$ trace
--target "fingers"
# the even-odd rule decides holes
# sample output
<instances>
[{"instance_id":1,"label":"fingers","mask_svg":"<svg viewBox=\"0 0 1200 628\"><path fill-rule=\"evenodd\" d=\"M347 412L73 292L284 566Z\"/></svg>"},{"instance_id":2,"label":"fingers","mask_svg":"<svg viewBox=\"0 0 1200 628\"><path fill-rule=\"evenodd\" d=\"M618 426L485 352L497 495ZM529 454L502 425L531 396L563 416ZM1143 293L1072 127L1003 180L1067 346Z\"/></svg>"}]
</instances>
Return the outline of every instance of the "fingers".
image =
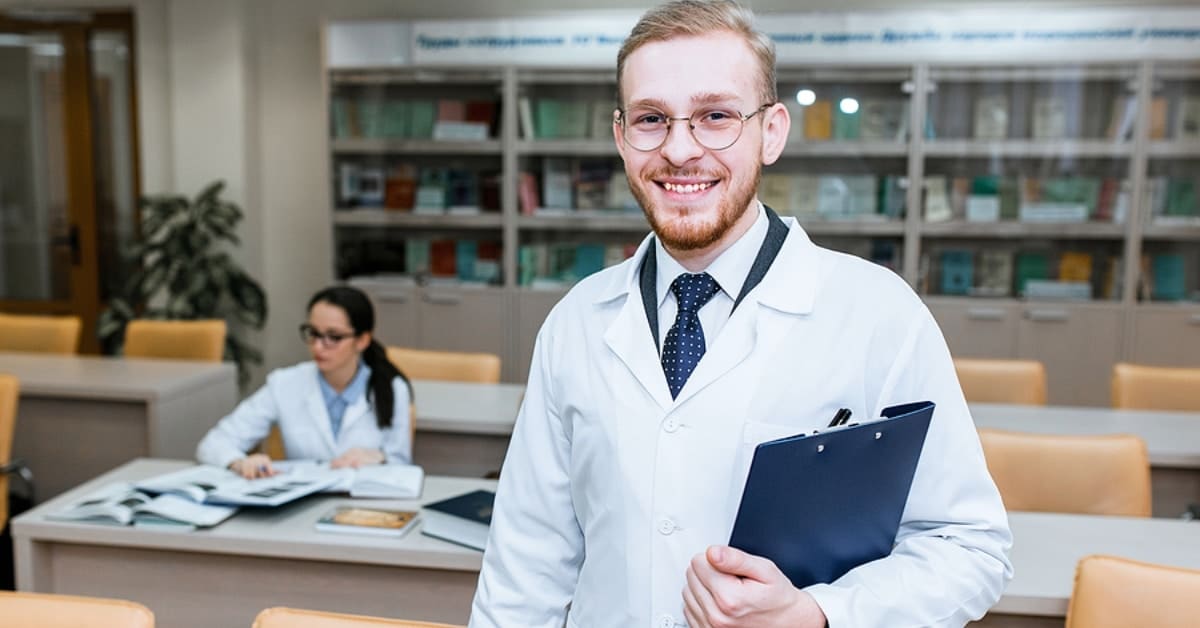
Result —
<instances>
[{"instance_id":1,"label":"fingers","mask_svg":"<svg viewBox=\"0 0 1200 628\"><path fill-rule=\"evenodd\" d=\"M689 586L685 586L682 591L684 602L684 614L689 628L709 628L709 625L704 618L703 609Z\"/></svg>"},{"instance_id":2,"label":"fingers","mask_svg":"<svg viewBox=\"0 0 1200 628\"><path fill-rule=\"evenodd\" d=\"M778 570L774 563L764 558L752 555L737 549L726 546L710 546L705 554L708 562L715 570L725 574L746 578L764 583L770 583L774 578Z\"/></svg>"}]
</instances>

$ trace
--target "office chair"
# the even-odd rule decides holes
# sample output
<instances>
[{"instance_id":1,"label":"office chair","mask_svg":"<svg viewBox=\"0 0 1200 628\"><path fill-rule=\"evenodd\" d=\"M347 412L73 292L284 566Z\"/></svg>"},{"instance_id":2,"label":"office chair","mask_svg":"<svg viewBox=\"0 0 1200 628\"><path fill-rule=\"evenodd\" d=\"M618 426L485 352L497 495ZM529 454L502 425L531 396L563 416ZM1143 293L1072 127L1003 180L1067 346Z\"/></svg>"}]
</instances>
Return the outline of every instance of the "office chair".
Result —
<instances>
[{"instance_id":1,"label":"office chair","mask_svg":"<svg viewBox=\"0 0 1200 628\"><path fill-rule=\"evenodd\" d=\"M33 500L33 474L22 461L11 459L12 444L14 439L16 415L19 393L19 382L15 376L0 374L0 530L3 530L7 523L9 515L9 476L15 474L25 482L30 504Z\"/></svg>"},{"instance_id":2,"label":"office chair","mask_svg":"<svg viewBox=\"0 0 1200 628\"><path fill-rule=\"evenodd\" d=\"M973 359L956 359L954 364L965 398L969 402L1005 403L1031 405L1045 405L1047 395L1046 372L1043 363L1033 360Z\"/></svg>"},{"instance_id":3,"label":"office chair","mask_svg":"<svg viewBox=\"0 0 1200 628\"><path fill-rule=\"evenodd\" d=\"M391 346L386 348L388 357L408 378L415 379L485 383L496 383L500 382L501 361L499 356L491 353L478 353L426 350Z\"/></svg>"},{"instance_id":4,"label":"office chair","mask_svg":"<svg viewBox=\"0 0 1200 628\"><path fill-rule=\"evenodd\" d=\"M77 316L60 316L14 315L0 313L0 351L64 354L75 354L78 349L81 327L81 319Z\"/></svg>"},{"instance_id":5,"label":"office chair","mask_svg":"<svg viewBox=\"0 0 1200 628\"><path fill-rule=\"evenodd\" d=\"M83 626L103 626L107 628L153 628L155 624L153 613L144 605L131 601L104 598L40 593L0 591L0 615L3 619L2 624L5 628L77 628Z\"/></svg>"},{"instance_id":6,"label":"office chair","mask_svg":"<svg viewBox=\"0 0 1200 628\"><path fill-rule=\"evenodd\" d=\"M1118 362L1113 368L1112 385L1112 404L1114 408L1133 409L1200 411L1200 368L1157 367Z\"/></svg>"},{"instance_id":7,"label":"office chair","mask_svg":"<svg viewBox=\"0 0 1200 628\"><path fill-rule=\"evenodd\" d=\"M128 357L190 360L220 362L224 354L226 325L224 320L202 320L188 321L139 319L128 322L125 334L124 356Z\"/></svg>"},{"instance_id":8,"label":"office chair","mask_svg":"<svg viewBox=\"0 0 1200 628\"><path fill-rule=\"evenodd\" d=\"M1075 436L1035 434L981 428L979 432L988 468L1008 510L1147 517L1151 515L1151 495L1150 468L1145 444L1140 438L1130 435Z\"/></svg>"},{"instance_id":9,"label":"office chair","mask_svg":"<svg viewBox=\"0 0 1200 628\"><path fill-rule=\"evenodd\" d=\"M1200 571L1145 563L1111 556L1093 555L1082 558L1077 566L1074 586L1066 618L1066 628L1124 628L1130 626L1152 626L1156 628L1187 628L1196 626L1200 613Z\"/></svg>"},{"instance_id":10,"label":"office chair","mask_svg":"<svg viewBox=\"0 0 1200 628\"><path fill-rule=\"evenodd\" d=\"M375 617L278 607L264 609L257 616L252 628L365 628L376 627L407 628L462 628L451 624L389 619Z\"/></svg>"}]
</instances>

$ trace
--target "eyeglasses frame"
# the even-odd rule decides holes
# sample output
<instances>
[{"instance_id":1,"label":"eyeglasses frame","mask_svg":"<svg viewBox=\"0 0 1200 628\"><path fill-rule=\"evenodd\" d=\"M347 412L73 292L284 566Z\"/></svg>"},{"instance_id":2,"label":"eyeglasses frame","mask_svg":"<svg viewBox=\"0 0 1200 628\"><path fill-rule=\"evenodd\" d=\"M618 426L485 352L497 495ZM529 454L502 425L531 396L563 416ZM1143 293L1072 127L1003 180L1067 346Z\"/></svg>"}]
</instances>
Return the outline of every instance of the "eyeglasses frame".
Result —
<instances>
[{"instance_id":1,"label":"eyeglasses frame","mask_svg":"<svg viewBox=\"0 0 1200 628\"><path fill-rule=\"evenodd\" d=\"M618 114L615 121L621 125L623 138L630 147L640 152L650 152L658 150L665 144L669 138L673 122L680 121L687 121L690 135L697 144L708 150L717 151L722 151L731 147L738 142L744 131L746 121L778 103L765 103L752 112L747 114L734 110L739 116L740 124L737 136L728 145L718 148L710 147L699 140L695 134L695 125L692 121L694 116L705 109L694 111L688 116L670 116L660 111L665 119L667 131L659 144L651 148L641 148L635 145L627 136L628 128L626 114L628 109L617 109Z\"/></svg>"}]
</instances>

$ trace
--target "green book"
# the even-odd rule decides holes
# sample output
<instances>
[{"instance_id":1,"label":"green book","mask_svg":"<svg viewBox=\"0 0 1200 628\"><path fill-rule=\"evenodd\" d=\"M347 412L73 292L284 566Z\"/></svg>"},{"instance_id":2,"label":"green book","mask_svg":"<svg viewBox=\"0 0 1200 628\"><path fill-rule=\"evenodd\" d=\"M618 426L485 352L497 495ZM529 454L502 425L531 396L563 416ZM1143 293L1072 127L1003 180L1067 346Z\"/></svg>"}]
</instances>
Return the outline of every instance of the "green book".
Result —
<instances>
[{"instance_id":1,"label":"green book","mask_svg":"<svg viewBox=\"0 0 1200 628\"><path fill-rule=\"evenodd\" d=\"M429 100L412 100L407 103L408 117L407 136L416 139L427 139L432 138L434 124L436 120L436 103Z\"/></svg>"},{"instance_id":2,"label":"green book","mask_svg":"<svg viewBox=\"0 0 1200 628\"><path fill-rule=\"evenodd\" d=\"M1166 181L1166 200L1162 215L1171 216L1197 216L1200 212L1200 198L1197 194L1196 183L1195 179L1185 179L1171 178Z\"/></svg>"},{"instance_id":3,"label":"green book","mask_svg":"<svg viewBox=\"0 0 1200 628\"><path fill-rule=\"evenodd\" d=\"M539 139L550 139L563 137L560 128L560 122L562 102L555 99L541 98L536 101L535 107L534 118L535 137Z\"/></svg>"},{"instance_id":4,"label":"green book","mask_svg":"<svg viewBox=\"0 0 1200 628\"><path fill-rule=\"evenodd\" d=\"M1041 253L1018 253L1016 257L1015 274L1017 295L1024 296L1026 283L1030 280L1050 279L1050 266L1048 256Z\"/></svg>"},{"instance_id":5,"label":"green book","mask_svg":"<svg viewBox=\"0 0 1200 628\"><path fill-rule=\"evenodd\" d=\"M1165 301L1179 301L1184 299L1186 295L1185 280L1185 268L1183 256L1178 254L1160 254L1152 256L1153 299Z\"/></svg>"},{"instance_id":6,"label":"green book","mask_svg":"<svg viewBox=\"0 0 1200 628\"><path fill-rule=\"evenodd\" d=\"M394 138L406 138L409 134L409 114L406 101L400 100L392 100L385 103L382 108L381 132L383 137Z\"/></svg>"},{"instance_id":7,"label":"green book","mask_svg":"<svg viewBox=\"0 0 1200 628\"><path fill-rule=\"evenodd\" d=\"M591 120L590 115L589 102L581 100L568 100L561 102L559 109L558 128L558 137L567 138L588 138Z\"/></svg>"},{"instance_id":8,"label":"green book","mask_svg":"<svg viewBox=\"0 0 1200 628\"><path fill-rule=\"evenodd\" d=\"M860 116L857 110L853 113L846 113L839 106L835 110L833 124L833 135L835 140L857 140L860 136Z\"/></svg>"}]
</instances>

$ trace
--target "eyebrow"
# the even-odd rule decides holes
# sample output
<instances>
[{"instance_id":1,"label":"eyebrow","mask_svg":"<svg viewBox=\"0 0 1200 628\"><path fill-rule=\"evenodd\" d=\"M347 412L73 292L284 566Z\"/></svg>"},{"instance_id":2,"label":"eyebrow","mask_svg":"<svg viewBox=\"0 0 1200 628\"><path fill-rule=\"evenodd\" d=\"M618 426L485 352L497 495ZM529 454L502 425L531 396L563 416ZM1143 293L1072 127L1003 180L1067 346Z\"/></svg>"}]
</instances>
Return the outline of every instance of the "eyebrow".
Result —
<instances>
[{"instance_id":1,"label":"eyebrow","mask_svg":"<svg viewBox=\"0 0 1200 628\"><path fill-rule=\"evenodd\" d=\"M729 103L740 99L736 94L725 92L705 92L694 95L690 99L693 106L699 106L720 103ZM651 107L663 111L667 111L668 107L665 101L655 98L647 98L634 101L629 104L629 108L640 106Z\"/></svg>"}]
</instances>

